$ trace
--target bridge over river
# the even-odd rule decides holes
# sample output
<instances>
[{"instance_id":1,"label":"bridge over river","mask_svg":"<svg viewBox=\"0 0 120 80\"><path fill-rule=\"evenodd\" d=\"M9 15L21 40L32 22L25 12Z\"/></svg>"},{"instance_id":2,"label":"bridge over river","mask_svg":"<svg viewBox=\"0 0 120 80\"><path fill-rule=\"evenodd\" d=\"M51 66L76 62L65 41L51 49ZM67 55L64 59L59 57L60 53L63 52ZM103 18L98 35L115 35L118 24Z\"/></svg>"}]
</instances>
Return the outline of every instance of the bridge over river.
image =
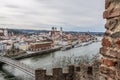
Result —
<instances>
[{"instance_id":1,"label":"bridge over river","mask_svg":"<svg viewBox=\"0 0 120 80\"><path fill-rule=\"evenodd\" d=\"M33 80L35 79L35 70L32 68L16 60L11 59L11 58L0 56L0 62L2 62L9 65L22 71L31 76Z\"/></svg>"}]
</instances>

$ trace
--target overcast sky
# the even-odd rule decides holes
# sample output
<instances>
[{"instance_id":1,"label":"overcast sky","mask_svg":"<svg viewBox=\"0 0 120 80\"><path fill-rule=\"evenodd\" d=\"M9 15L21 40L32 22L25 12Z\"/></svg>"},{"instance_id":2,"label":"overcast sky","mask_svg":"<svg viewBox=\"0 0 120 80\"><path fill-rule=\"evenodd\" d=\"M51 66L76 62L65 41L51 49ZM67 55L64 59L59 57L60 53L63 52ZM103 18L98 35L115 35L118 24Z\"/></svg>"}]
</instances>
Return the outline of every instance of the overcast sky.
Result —
<instances>
[{"instance_id":1,"label":"overcast sky","mask_svg":"<svg viewBox=\"0 0 120 80\"><path fill-rule=\"evenodd\" d=\"M71 30L78 31L104 31L104 27L105 21L104 19L103 21L102 14L104 10L104 0L0 0L0 27L3 28L10 28L27 29L44 29L49 30L53 26L60 28L58 27L63 27L64 30L73 31Z\"/></svg>"}]
</instances>

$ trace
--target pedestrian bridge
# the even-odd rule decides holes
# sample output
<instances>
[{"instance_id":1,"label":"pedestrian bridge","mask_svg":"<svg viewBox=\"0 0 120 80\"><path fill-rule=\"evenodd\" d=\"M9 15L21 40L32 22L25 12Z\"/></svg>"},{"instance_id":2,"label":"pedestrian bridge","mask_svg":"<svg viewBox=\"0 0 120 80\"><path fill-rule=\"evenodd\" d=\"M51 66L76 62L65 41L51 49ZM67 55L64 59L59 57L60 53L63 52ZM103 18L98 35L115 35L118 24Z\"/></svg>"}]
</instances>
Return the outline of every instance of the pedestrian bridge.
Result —
<instances>
[{"instance_id":1,"label":"pedestrian bridge","mask_svg":"<svg viewBox=\"0 0 120 80\"><path fill-rule=\"evenodd\" d=\"M0 57L0 62L2 62L9 65L22 71L29 75L33 78L35 78L35 70L32 68L24 64L19 62L20 61L14 60L13 60L10 58L5 57L1 56Z\"/></svg>"}]
</instances>

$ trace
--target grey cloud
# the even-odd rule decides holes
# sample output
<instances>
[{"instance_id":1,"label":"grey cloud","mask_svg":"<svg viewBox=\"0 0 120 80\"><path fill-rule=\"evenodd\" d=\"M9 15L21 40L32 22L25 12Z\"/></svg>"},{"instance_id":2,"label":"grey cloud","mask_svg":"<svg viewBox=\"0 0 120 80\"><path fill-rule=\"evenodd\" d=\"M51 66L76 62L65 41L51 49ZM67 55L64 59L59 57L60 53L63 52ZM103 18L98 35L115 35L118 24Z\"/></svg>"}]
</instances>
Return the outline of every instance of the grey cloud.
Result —
<instances>
[{"instance_id":1,"label":"grey cloud","mask_svg":"<svg viewBox=\"0 0 120 80\"><path fill-rule=\"evenodd\" d=\"M17 9L21 7L14 5L5 5L5 7L10 8L16 8Z\"/></svg>"},{"instance_id":2,"label":"grey cloud","mask_svg":"<svg viewBox=\"0 0 120 80\"><path fill-rule=\"evenodd\" d=\"M89 28L93 28L93 26L98 26L100 28L99 26L103 26L104 22L102 18L102 14L104 7L104 0L94 0L90 1L82 0L61 0L63 1L59 0L14 0L9 3L9 0L4 0L7 2L2 4L4 4L4 6L1 6L8 9L2 9L0 13L1 14L2 12L2 15L0 15L4 17L0 17L0 21L5 23L5 22L7 23L8 22L12 24L21 24L21 26L26 25L30 25L34 28L40 28L42 27L47 29L51 27L52 25L59 26L64 26L65 28L66 29L71 30L75 29L79 27L80 28L85 27ZM2 21L1 20L7 16L9 16L8 17ZM70 24L71 25L66 25L66 24ZM99 30L101 30L104 28L102 27L103 28ZM20 2L17 2L18 1ZM88 27L89 26L91 27Z\"/></svg>"},{"instance_id":3,"label":"grey cloud","mask_svg":"<svg viewBox=\"0 0 120 80\"><path fill-rule=\"evenodd\" d=\"M0 19L4 19L8 17L2 16L0 16Z\"/></svg>"}]
</instances>

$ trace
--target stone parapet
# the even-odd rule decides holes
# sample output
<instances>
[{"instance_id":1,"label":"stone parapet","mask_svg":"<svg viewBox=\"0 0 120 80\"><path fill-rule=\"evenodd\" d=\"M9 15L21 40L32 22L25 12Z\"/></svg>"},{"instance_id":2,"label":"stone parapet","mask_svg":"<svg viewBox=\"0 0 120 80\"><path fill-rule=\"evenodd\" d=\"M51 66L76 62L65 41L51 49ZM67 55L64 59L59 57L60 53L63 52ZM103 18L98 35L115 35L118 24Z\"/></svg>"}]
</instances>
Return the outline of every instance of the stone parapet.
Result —
<instances>
[{"instance_id":1,"label":"stone parapet","mask_svg":"<svg viewBox=\"0 0 120 80\"><path fill-rule=\"evenodd\" d=\"M68 67L68 71L66 73L62 71L64 70L61 68L53 68L53 70L51 71L53 71L52 75L48 75L46 74L46 70L44 69L36 69L35 72L35 80L97 80L98 76L99 75L96 76L97 71L98 73L98 68L99 68L98 66L96 71L94 67L95 66L85 65L81 65L83 66L77 65L69 65Z\"/></svg>"}]
</instances>

